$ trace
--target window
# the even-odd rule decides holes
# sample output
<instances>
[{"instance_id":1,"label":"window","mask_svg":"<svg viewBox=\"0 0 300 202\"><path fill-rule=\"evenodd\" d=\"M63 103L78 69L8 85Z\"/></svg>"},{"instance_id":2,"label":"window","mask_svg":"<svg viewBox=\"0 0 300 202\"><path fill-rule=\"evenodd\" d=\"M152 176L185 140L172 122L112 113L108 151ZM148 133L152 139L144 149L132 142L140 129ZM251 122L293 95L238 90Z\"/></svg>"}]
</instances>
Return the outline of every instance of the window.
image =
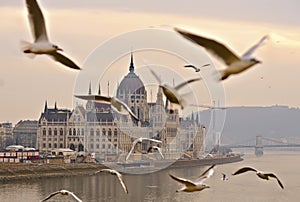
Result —
<instances>
[{"instance_id":1,"label":"window","mask_svg":"<svg viewBox=\"0 0 300 202\"><path fill-rule=\"evenodd\" d=\"M100 130L98 128L96 131L96 136L100 136Z\"/></svg>"},{"instance_id":2,"label":"window","mask_svg":"<svg viewBox=\"0 0 300 202\"><path fill-rule=\"evenodd\" d=\"M82 137L84 134L84 129L82 128L81 133Z\"/></svg>"},{"instance_id":3,"label":"window","mask_svg":"<svg viewBox=\"0 0 300 202\"><path fill-rule=\"evenodd\" d=\"M60 144L60 148L63 148L63 144L61 142Z\"/></svg>"},{"instance_id":4,"label":"window","mask_svg":"<svg viewBox=\"0 0 300 202\"><path fill-rule=\"evenodd\" d=\"M51 136L52 135L52 131L50 127L48 130L48 135Z\"/></svg>"},{"instance_id":5,"label":"window","mask_svg":"<svg viewBox=\"0 0 300 202\"><path fill-rule=\"evenodd\" d=\"M57 128L55 128L54 131L54 136L57 136Z\"/></svg>"},{"instance_id":6,"label":"window","mask_svg":"<svg viewBox=\"0 0 300 202\"><path fill-rule=\"evenodd\" d=\"M54 146L54 148L57 148L57 143L55 143Z\"/></svg>"},{"instance_id":7,"label":"window","mask_svg":"<svg viewBox=\"0 0 300 202\"><path fill-rule=\"evenodd\" d=\"M73 135L72 134L72 129L70 127L69 132L69 136Z\"/></svg>"},{"instance_id":8,"label":"window","mask_svg":"<svg viewBox=\"0 0 300 202\"><path fill-rule=\"evenodd\" d=\"M104 128L102 131L102 136L105 136L106 134L106 132Z\"/></svg>"},{"instance_id":9,"label":"window","mask_svg":"<svg viewBox=\"0 0 300 202\"><path fill-rule=\"evenodd\" d=\"M48 146L50 149L52 147L51 143L49 143Z\"/></svg>"},{"instance_id":10,"label":"window","mask_svg":"<svg viewBox=\"0 0 300 202\"><path fill-rule=\"evenodd\" d=\"M90 148L93 149L94 148L94 144L90 144Z\"/></svg>"},{"instance_id":11,"label":"window","mask_svg":"<svg viewBox=\"0 0 300 202\"><path fill-rule=\"evenodd\" d=\"M112 132L110 128L109 128L108 132L108 136L111 136L112 134Z\"/></svg>"},{"instance_id":12,"label":"window","mask_svg":"<svg viewBox=\"0 0 300 202\"><path fill-rule=\"evenodd\" d=\"M64 129L60 128L60 136L63 136L63 130Z\"/></svg>"},{"instance_id":13,"label":"window","mask_svg":"<svg viewBox=\"0 0 300 202\"><path fill-rule=\"evenodd\" d=\"M46 143L43 143L43 148L46 148Z\"/></svg>"},{"instance_id":14,"label":"window","mask_svg":"<svg viewBox=\"0 0 300 202\"><path fill-rule=\"evenodd\" d=\"M96 148L99 149L99 144L96 144Z\"/></svg>"},{"instance_id":15,"label":"window","mask_svg":"<svg viewBox=\"0 0 300 202\"><path fill-rule=\"evenodd\" d=\"M73 136L76 136L76 129L74 127L73 132Z\"/></svg>"},{"instance_id":16,"label":"window","mask_svg":"<svg viewBox=\"0 0 300 202\"><path fill-rule=\"evenodd\" d=\"M116 128L114 130L114 136L117 136L118 132Z\"/></svg>"},{"instance_id":17,"label":"window","mask_svg":"<svg viewBox=\"0 0 300 202\"><path fill-rule=\"evenodd\" d=\"M90 136L94 136L94 131L92 127L90 131Z\"/></svg>"},{"instance_id":18,"label":"window","mask_svg":"<svg viewBox=\"0 0 300 202\"><path fill-rule=\"evenodd\" d=\"M47 129L43 128L43 136L46 136L46 130Z\"/></svg>"}]
</instances>

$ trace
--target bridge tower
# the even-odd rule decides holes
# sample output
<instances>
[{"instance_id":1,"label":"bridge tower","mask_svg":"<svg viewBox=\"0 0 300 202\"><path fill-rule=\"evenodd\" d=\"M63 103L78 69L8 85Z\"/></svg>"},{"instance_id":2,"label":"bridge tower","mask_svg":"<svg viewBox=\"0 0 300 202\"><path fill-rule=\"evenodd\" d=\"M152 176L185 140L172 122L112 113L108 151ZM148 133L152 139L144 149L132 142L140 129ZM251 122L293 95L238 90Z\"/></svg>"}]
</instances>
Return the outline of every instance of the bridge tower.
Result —
<instances>
[{"instance_id":1,"label":"bridge tower","mask_svg":"<svg viewBox=\"0 0 300 202\"><path fill-rule=\"evenodd\" d=\"M255 153L256 156L259 157L263 155L263 148L262 137L261 135L257 135L256 138Z\"/></svg>"}]
</instances>

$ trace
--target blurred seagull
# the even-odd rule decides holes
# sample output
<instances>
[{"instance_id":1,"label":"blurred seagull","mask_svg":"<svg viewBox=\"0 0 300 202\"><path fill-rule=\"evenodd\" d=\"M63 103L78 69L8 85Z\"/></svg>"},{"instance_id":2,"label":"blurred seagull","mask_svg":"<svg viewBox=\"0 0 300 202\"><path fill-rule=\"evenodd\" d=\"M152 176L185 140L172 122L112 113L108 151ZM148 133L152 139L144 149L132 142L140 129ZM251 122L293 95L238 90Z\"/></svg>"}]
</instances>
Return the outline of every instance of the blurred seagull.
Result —
<instances>
[{"instance_id":1,"label":"blurred seagull","mask_svg":"<svg viewBox=\"0 0 300 202\"><path fill-rule=\"evenodd\" d=\"M125 193L128 194L128 189L126 185L122 175L117 171L112 169L101 169L100 171L96 171L95 174L99 173L100 172L107 172L113 175L115 175L119 178L118 179L120 182Z\"/></svg>"},{"instance_id":2,"label":"blurred seagull","mask_svg":"<svg viewBox=\"0 0 300 202\"><path fill-rule=\"evenodd\" d=\"M51 193L48 197L47 197L40 202L42 202L46 201L54 196L58 194L65 195L70 195L75 199L77 200L75 201L82 202L82 200L77 197L74 193L67 190L61 190L59 191Z\"/></svg>"},{"instance_id":3,"label":"blurred seagull","mask_svg":"<svg viewBox=\"0 0 300 202\"><path fill-rule=\"evenodd\" d=\"M262 45L269 39L268 35L264 36L258 43L253 46L245 53L240 57L239 57L223 44L220 43L212 39L207 38L176 28L175 27L175 31L176 31L189 40L203 47L209 52L224 62L227 66L228 67L220 72L221 76L220 80L224 80L232 74L237 74L249 68L258 63L262 62L252 57L251 56L256 49Z\"/></svg>"},{"instance_id":4,"label":"blurred seagull","mask_svg":"<svg viewBox=\"0 0 300 202\"><path fill-rule=\"evenodd\" d=\"M191 64L183 66L187 68L191 68L195 69L195 72L199 72L201 67L205 67L210 65L211 64L207 64L203 65L199 68Z\"/></svg>"},{"instance_id":5,"label":"blurred seagull","mask_svg":"<svg viewBox=\"0 0 300 202\"><path fill-rule=\"evenodd\" d=\"M225 173L221 173L222 175L222 176L221 180L225 181L229 179L228 178L226 174Z\"/></svg>"},{"instance_id":6,"label":"blurred seagull","mask_svg":"<svg viewBox=\"0 0 300 202\"><path fill-rule=\"evenodd\" d=\"M170 174L169 174L171 178L185 185L180 189L175 191L178 192L189 192L200 191L206 188L210 188L210 186L203 184L204 181L213 175L214 171L213 169L215 165L211 165L206 171L201 174L199 178L194 181L189 180L187 179L176 177Z\"/></svg>"},{"instance_id":7,"label":"blurred seagull","mask_svg":"<svg viewBox=\"0 0 300 202\"><path fill-rule=\"evenodd\" d=\"M126 161L128 160L136 145L136 144L141 143L145 140L148 141L159 143L160 143L161 145L162 141L154 139L140 137L133 141L131 149L127 155L126 157Z\"/></svg>"},{"instance_id":8,"label":"blurred seagull","mask_svg":"<svg viewBox=\"0 0 300 202\"><path fill-rule=\"evenodd\" d=\"M138 117L135 115L125 103L115 97L109 97L98 95L75 95L75 97L86 100L94 101L98 102L102 102L111 104L111 105L113 109L121 114L123 114L125 115L129 113L132 118L137 121L139 121Z\"/></svg>"},{"instance_id":9,"label":"blurred seagull","mask_svg":"<svg viewBox=\"0 0 300 202\"><path fill-rule=\"evenodd\" d=\"M34 43L24 42L26 41L21 41L21 48L24 53L31 54L28 56L33 56L33 57L38 54L45 54L50 56L55 60L71 68L78 70L80 70L80 67L79 67L71 60L65 56L58 52L59 51L64 51L56 45L53 44L49 42L46 29L45 22L43 15L36 0L26 0L26 3L28 11L28 16L31 28L32 33L35 39L34 38Z\"/></svg>"},{"instance_id":10,"label":"blurred seagull","mask_svg":"<svg viewBox=\"0 0 300 202\"><path fill-rule=\"evenodd\" d=\"M259 171L253 168L249 167L244 167L240 169L233 173L232 175L237 175L248 171L252 171L256 172L256 175L260 178L265 180L269 180L269 177L275 178L277 181L279 185L283 190L284 188L284 187L280 180L279 180L277 176L272 173L265 173L261 171Z\"/></svg>"},{"instance_id":11,"label":"blurred seagull","mask_svg":"<svg viewBox=\"0 0 300 202\"><path fill-rule=\"evenodd\" d=\"M149 147L149 148L147 152L148 153L152 151L158 151L162 158L164 159L164 157L161 151L161 148L156 146L153 146Z\"/></svg>"},{"instance_id":12,"label":"blurred seagull","mask_svg":"<svg viewBox=\"0 0 300 202\"><path fill-rule=\"evenodd\" d=\"M165 83L162 83L161 79L158 77L152 69L150 69L151 73L152 73L159 83L159 85L162 89L164 94L168 100L172 103L173 103L177 104L181 106L181 110L182 108L183 110L186 105L186 102L184 98L182 97L185 95L180 95L178 92L179 89L190 83L201 80L201 78L199 78L191 79L180 84L174 87L171 86Z\"/></svg>"}]
</instances>

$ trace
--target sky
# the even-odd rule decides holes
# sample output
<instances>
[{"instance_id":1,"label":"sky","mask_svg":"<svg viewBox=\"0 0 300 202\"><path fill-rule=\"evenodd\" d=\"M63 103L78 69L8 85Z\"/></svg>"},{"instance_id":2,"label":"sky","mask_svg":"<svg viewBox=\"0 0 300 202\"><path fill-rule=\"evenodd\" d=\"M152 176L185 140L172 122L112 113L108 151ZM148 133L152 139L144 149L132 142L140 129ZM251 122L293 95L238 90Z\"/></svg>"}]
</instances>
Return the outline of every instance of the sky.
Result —
<instances>
[{"instance_id":1,"label":"sky","mask_svg":"<svg viewBox=\"0 0 300 202\"><path fill-rule=\"evenodd\" d=\"M87 1L75 0L42 0L38 1L45 18L50 40L64 49L64 53L78 64L85 71L90 57L99 46L117 36L136 30L152 28L171 29L176 26L224 43L238 54L241 55L264 35L269 34L270 40L255 52L253 56L264 62L238 75L230 77L222 83L226 97L225 106L257 106L286 105L292 107L300 107L300 96L297 90L300 83L298 76L300 72L300 14L298 9L300 5L298 0L277 1L267 0L259 0L245 1L235 0L187 1L171 0L159 1L119 0L105 1L91 0ZM17 0L1 0L0 5L0 52L1 56L0 79L0 122L10 122L14 124L21 120L37 120L42 112L46 99L49 107L53 107L56 101L58 107L72 109L74 105L73 98L76 82L80 73L65 67L46 56L38 56L33 59L26 57L20 50L20 40L33 41L27 17L25 1ZM123 55L122 60L117 62L122 68L120 79L126 73L129 63L128 55ZM221 70L226 67L208 53L208 62L212 62L214 67ZM142 66L148 60L136 57L136 66ZM211 104L212 100L204 98L202 104ZM97 83L93 83L93 92L97 92ZM187 44L195 49L194 44ZM128 47L128 52L135 47ZM198 50L204 52L199 46ZM166 43L163 39L160 43Z\"/></svg>"}]
</instances>

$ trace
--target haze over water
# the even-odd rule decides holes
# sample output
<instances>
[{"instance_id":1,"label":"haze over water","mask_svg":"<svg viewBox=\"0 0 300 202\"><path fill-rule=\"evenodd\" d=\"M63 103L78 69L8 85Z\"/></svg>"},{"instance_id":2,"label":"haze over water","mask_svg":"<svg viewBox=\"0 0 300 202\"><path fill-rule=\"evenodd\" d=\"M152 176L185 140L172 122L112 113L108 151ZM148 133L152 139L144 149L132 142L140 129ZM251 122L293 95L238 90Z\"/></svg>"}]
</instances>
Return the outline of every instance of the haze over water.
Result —
<instances>
[{"instance_id":1,"label":"haze over water","mask_svg":"<svg viewBox=\"0 0 300 202\"><path fill-rule=\"evenodd\" d=\"M241 162L221 165L216 165L215 174L209 179L204 182L212 187L201 192L185 193L176 193L175 191L181 187L181 184L171 179L167 174L171 173L177 176L192 179L196 179L206 167L195 167L163 170L158 172L142 175L123 175L129 190L128 196L124 193L117 179L111 175L101 174L94 176L79 176L62 178L44 179L30 181L26 181L3 183L0 186L0 196L1 202L40 201L50 193L58 190L65 189L72 191L84 201L92 202L95 201L126 201L130 202L141 201L147 202L154 201L202 201L225 202L251 202L284 201L295 202L300 200L300 185L299 181L300 171L300 151L265 151L264 156L258 158L253 154L253 150L245 152L245 160ZM231 176L231 173L243 166L251 166L263 171L273 172L278 176L285 186L284 191L279 187L276 180L272 179L268 181L260 180L253 172L245 173L238 176ZM71 197L58 195L48 201L75 201ZM221 172L227 173L229 181L221 181Z\"/></svg>"}]
</instances>

